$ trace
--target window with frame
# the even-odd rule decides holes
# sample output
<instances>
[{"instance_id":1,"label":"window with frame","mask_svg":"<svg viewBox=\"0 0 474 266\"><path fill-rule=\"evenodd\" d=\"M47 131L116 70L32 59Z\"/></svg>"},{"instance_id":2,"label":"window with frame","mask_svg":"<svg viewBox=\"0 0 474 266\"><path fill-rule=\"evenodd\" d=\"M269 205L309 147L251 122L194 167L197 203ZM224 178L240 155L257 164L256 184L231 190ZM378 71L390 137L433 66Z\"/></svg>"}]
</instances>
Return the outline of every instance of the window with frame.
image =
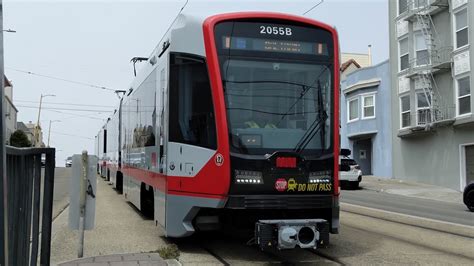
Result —
<instances>
[{"instance_id":1,"label":"window with frame","mask_svg":"<svg viewBox=\"0 0 474 266\"><path fill-rule=\"evenodd\" d=\"M470 81L470 77L468 76L469 77L465 77L458 79L457 80L457 109L458 115L462 115L471 113L471 100Z\"/></svg>"},{"instance_id":2,"label":"window with frame","mask_svg":"<svg viewBox=\"0 0 474 266\"><path fill-rule=\"evenodd\" d=\"M207 68L204 59L198 56L186 54L171 54L170 67L169 126L169 140L175 142L183 143L212 149L216 149L217 145L217 139L212 97Z\"/></svg>"},{"instance_id":3,"label":"window with frame","mask_svg":"<svg viewBox=\"0 0 474 266\"><path fill-rule=\"evenodd\" d=\"M422 32L421 31L414 34L414 44L416 61L416 65L418 66L427 65L430 63L430 59L429 54L427 42Z\"/></svg>"},{"instance_id":4,"label":"window with frame","mask_svg":"<svg viewBox=\"0 0 474 266\"><path fill-rule=\"evenodd\" d=\"M399 41L399 70L402 71L409 68L409 57L408 38L406 37Z\"/></svg>"},{"instance_id":5,"label":"window with frame","mask_svg":"<svg viewBox=\"0 0 474 266\"><path fill-rule=\"evenodd\" d=\"M430 122L431 120L431 111L430 107L431 103L431 98L432 100L431 94L423 91L418 91L420 92L416 92L417 106L417 124L419 125L423 125Z\"/></svg>"},{"instance_id":6,"label":"window with frame","mask_svg":"<svg viewBox=\"0 0 474 266\"><path fill-rule=\"evenodd\" d=\"M410 104L410 95L400 96L400 102L401 122L401 128L405 128L410 126L411 124L411 118L410 111L411 113Z\"/></svg>"},{"instance_id":7,"label":"window with frame","mask_svg":"<svg viewBox=\"0 0 474 266\"><path fill-rule=\"evenodd\" d=\"M399 15L402 14L408 10L408 0L398 0L398 13Z\"/></svg>"},{"instance_id":8,"label":"window with frame","mask_svg":"<svg viewBox=\"0 0 474 266\"><path fill-rule=\"evenodd\" d=\"M358 119L359 117L359 99L357 98L355 98L348 101L348 122L354 121Z\"/></svg>"},{"instance_id":9,"label":"window with frame","mask_svg":"<svg viewBox=\"0 0 474 266\"><path fill-rule=\"evenodd\" d=\"M455 34L456 48L460 48L464 46L468 45L469 41L468 24L468 19L467 8L463 8L465 9L459 11L454 14L455 20Z\"/></svg>"},{"instance_id":10,"label":"window with frame","mask_svg":"<svg viewBox=\"0 0 474 266\"><path fill-rule=\"evenodd\" d=\"M416 9L425 7L427 4L427 0L414 0L413 3L413 8Z\"/></svg>"},{"instance_id":11,"label":"window with frame","mask_svg":"<svg viewBox=\"0 0 474 266\"><path fill-rule=\"evenodd\" d=\"M362 118L374 118L375 116L375 95L368 95L362 97Z\"/></svg>"}]
</instances>

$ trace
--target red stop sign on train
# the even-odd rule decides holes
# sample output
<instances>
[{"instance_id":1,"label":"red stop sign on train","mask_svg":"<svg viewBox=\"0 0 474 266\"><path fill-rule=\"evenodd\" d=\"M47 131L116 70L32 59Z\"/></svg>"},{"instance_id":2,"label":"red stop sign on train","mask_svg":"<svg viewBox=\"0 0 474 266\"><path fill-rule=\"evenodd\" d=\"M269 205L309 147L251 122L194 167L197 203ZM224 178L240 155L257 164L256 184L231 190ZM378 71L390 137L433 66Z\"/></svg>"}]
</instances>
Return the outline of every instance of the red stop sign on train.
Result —
<instances>
[{"instance_id":1,"label":"red stop sign on train","mask_svg":"<svg viewBox=\"0 0 474 266\"><path fill-rule=\"evenodd\" d=\"M280 178L276 180L275 185L275 189L280 192L286 191L288 186L288 182L284 178Z\"/></svg>"}]
</instances>

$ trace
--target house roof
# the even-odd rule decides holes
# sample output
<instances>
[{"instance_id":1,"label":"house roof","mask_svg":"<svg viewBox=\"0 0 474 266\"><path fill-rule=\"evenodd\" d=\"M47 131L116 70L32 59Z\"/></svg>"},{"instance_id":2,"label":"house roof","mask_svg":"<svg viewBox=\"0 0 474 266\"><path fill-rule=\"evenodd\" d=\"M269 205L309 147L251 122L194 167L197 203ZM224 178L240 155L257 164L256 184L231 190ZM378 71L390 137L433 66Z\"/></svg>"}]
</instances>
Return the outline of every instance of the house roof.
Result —
<instances>
[{"instance_id":1,"label":"house roof","mask_svg":"<svg viewBox=\"0 0 474 266\"><path fill-rule=\"evenodd\" d=\"M343 72L352 64L354 64L357 68L361 68L360 64L358 64L354 59L350 59L348 60L341 65L341 67L340 71Z\"/></svg>"}]
</instances>

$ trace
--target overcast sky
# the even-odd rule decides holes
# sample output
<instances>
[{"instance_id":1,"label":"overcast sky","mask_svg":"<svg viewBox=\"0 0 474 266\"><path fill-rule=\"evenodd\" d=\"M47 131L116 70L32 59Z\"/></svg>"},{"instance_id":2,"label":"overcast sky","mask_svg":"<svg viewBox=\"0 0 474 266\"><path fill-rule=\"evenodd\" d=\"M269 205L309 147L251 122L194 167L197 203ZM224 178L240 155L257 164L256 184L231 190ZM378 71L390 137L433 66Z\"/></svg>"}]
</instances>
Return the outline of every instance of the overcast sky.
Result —
<instances>
[{"instance_id":1,"label":"overcast sky","mask_svg":"<svg viewBox=\"0 0 474 266\"><path fill-rule=\"evenodd\" d=\"M130 59L136 56L148 57L170 24L186 1L182 0L138 1L20 1L4 0L4 29L14 29L18 33L4 33L4 40L6 76L12 81L14 88L13 100L19 110L18 121L36 121L38 113L38 102L41 94L55 94L56 97L44 97L41 118L45 144L47 140L49 120L62 120L52 124L51 137L51 145L57 148L57 166L63 166L65 157L80 153L85 149L94 152L94 136L118 103L118 98L113 92L23 73L19 70L116 89L126 89L133 79L133 69ZM373 62L378 63L388 58L388 1L327 0L305 16L337 27L339 33L342 52L366 53L368 43L373 45ZM190 0L185 9L188 12L199 12L214 13L245 10L277 11L301 15L319 1L301 0L274 1L266 0L251 1L243 0L226 0L212 1Z\"/></svg>"}]
</instances>

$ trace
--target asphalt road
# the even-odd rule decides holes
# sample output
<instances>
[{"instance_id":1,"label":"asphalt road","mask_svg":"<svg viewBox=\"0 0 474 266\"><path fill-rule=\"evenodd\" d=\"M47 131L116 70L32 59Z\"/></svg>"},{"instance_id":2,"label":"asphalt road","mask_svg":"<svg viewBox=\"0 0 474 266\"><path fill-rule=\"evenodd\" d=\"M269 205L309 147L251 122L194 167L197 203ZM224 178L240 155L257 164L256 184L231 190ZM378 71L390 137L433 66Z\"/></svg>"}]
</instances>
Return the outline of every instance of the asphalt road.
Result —
<instances>
[{"instance_id":1,"label":"asphalt road","mask_svg":"<svg viewBox=\"0 0 474 266\"><path fill-rule=\"evenodd\" d=\"M341 212L341 226L339 235L331 235L330 247L316 251L299 249L263 252L256 247L245 245L250 237L238 232L226 233L202 233L186 239L174 240L181 252L180 261L183 265L196 264L253 265L279 264L290 265L306 264L311 265L409 265L469 265L474 259L474 241L470 238L453 235L433 230L425 229L345 212Z\"/></svg>"},{"instance_id":2,"label":"asphalt road","mask_svg":"<svg viewBox=\"0 0 474 266\"><path fill-rule=\"evenodd\" d=\"M341 193L341 202L342 202L394 212L426 218L465 225L474 226L474 213L468 211L464 205L440 201L409 197L363 189L357 190L343 190Z\"/></svg>"},{"instance_id":3,"label":"asphalt road","mask_svg":"<svg viewBox=\"0 0 474 266\"><path fill-rule=\"evenodd\" d=\"M170 243L176 243L181 251L179 261L184 265L266 265L275 263L289 265L309 264L328 265L338 265L409 264L470 265L474 259L474 240L470 238L388 221L362 215L341 211L341 223L340 234L331 236L329 248L313 251L298 249L283 251L262 252L256 246L246 245L251 236L237 232L229 232L201 233L185 239L168 239L163 236L163 231L150 220L143 217L138 210L126 202L123 196L116 193L106 182L99 178L97 197L96 226L94 230L86 232L85 251L87 257L108 254L155 251ZM59 215L53 224L52 251L52 263L75 258L77 245L77 232L69 230L67 224L67 209ZM372 196L374 201L382 201L368 191L343 191L343 199L348 201L352 194L359 195L363 198ZM66 187L68 169L58 170L57 188ZM64 201L66 193L56 195L56 204ZM412 205L418 202L410 200ZM384 194L381 197L391 197Z\"/></svg>"},{"instance_id":4,"label":"asphalt road","mask_svg":"<svg viewBox=\"0 0 474 266\"><path fill-rule=\"evenodd\" d=\"M68 206L69 202L69 187L71 176L71 168L59 167L55 169L54 191L53 200L53 220Z\"/></svg>"}]
</instances>

